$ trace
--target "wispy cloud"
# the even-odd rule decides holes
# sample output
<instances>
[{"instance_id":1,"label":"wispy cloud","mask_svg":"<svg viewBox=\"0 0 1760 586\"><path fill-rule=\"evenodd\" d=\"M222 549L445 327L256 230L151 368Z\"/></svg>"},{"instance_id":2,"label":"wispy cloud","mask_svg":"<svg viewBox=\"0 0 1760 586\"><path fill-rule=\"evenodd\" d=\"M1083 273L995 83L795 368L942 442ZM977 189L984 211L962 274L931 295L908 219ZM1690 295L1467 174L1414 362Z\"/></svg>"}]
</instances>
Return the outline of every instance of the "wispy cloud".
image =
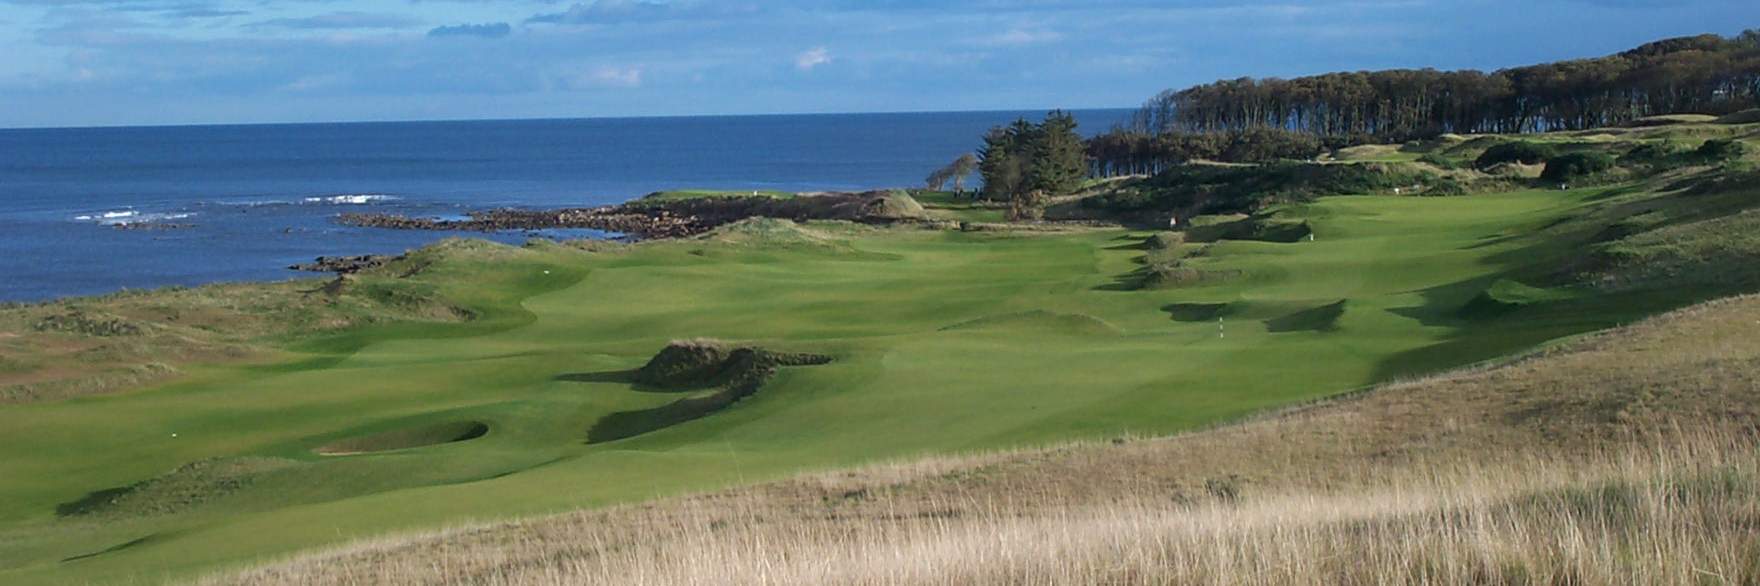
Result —
<instances>
[{"instance_id":1,"label":"wispy cloud","mask_svg":"<svg viewBox=\"0 0 1760 586\"><path fill-rule=\"evenodd\" d=\"M507 23L488 23L486 24L463 24L437 27L430 30L426 35L434 38L457 37L501 38L511 35L512 27Z\"/></svg>"},{"instance_id":2,"label":"wispy cloud","mask_svg":"<svg viewBox=\"0 0 1760 586\"><path fill-rule=\"evenodd\" d=\"M250 26L259 27L316 30L376 29L397 29L414 27L420 24L419 20L399 14L344 11L304 17L279 18L256 22Z\"/></svg>"},{"instance_id":3,"label":"wispy cloud","mask_svg":"<svg viewBox=\"0 0 1760 586\"><path fill-rule=\"evenodd\" d=\"M817 47L800 53L795 56L795 68L801 71L810 71L818 67L831 63L833 59L828 49L824 47Z\"/></svg>"},{"instance_id":4,"label":"wispy cloud","mask_svg":"<svg viewBox=\"0 0 1760 586\"><path fill-rule=\"evenodd\" d=\"M531 23L560 24L612 24L724 18L757 14L762 11L758 5L733 2L684 1L674 2L663 2L644 0L594 0L590 2L573 4L563 11L538 14L526 19Z\"/></svg>"},{"instance_id":5,"label":"wispy cloud","mask_svg":"<svg viewBox=\"0 0 1760 586\"><path fill-rule=\"evenodd\" d=\"M979 38L977 44L986 46L1013 47L1050 43L1062 40L1064 36L1056 31L1041 29L1011 28L1004 32Z\"/></svg>"},{"instance_id":6,"label":"wispy cloud","mask_svg":"<svg viewBox=\"0 0 1760 586\"><path fill-rule=\"evenodd\" d=\"M572 77L569 81L571 87L577 89L608 88L639 88L643 83L643 68L637 67L598 66Z\"/></svg>"}]
</instances>

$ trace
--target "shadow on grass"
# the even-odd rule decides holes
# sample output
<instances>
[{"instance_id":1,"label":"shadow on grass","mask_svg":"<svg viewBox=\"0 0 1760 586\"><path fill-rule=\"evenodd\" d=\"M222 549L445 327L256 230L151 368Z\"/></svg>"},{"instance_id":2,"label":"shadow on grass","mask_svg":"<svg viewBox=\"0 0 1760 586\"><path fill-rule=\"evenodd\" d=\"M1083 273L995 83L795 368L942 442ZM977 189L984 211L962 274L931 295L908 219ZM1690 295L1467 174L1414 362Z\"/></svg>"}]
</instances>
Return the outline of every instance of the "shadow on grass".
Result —
<instances>
[{"instance_id":1,"label":"shadow on grass","mask_svg":"<svg viewBox=\"0 0 1760 586\"><path fill-rule=\"evenodd\" d=\"M1202 322L1221 318L1233 313L1231 303L1177 303L1163 306L1162 310L1168 313L1173 320L1183 322Z\"/></svg>"},{"instance_id":2,"label":"shadow on grass","mask_svg":"<svg viewBox=\"0 0 1760 586\"><path fill-rule=\"evenodd\" d=\"M123 550L145 544L153 539L154 535L149 535L144 537L139 538L103 549L95 552L67 557L60 560L60 562L65 563L87 559Z\"/></svg>"},{"instance_id":3,"label":"shadow on grass","mask_svg":"<svg viewBox=\"0 0 1760 586\"><path fill-rule=\"evenodd\" d=\"M575 373L567 373L555 376L553 380L561 382L596 383L619 383L632 384L636 381L638 370L634 369L625 370Z\"/></svg>"},{"instance_id":4,"label":"shadow on grass","mask_svg":"<svg viewBox=\"0 0 1760 586\"><path fill-rule=\"evenodd\" d=\"M1633 323L1657 314L1743 291L1663 289L1659 290L1606 294L1501 309L1495 316L1454 321L1458 328L1447 340L1392 355L1380 361L1371 377L1372 383L1432 373L1511 355L1551 341ZM1456 306L1456 313L1468 308Z\"/></svg>"},{"instance_id":5,"label":"shadow on grass","mask_svg":"<svg viewBox=\"0 0 1760 586\"><path fill-rule=\"evenodd\" d=\"M102 510L117 499L132 492L136 487L131 485L111 488L94 491L76 500L63 503L56 505L56 517L71 517L91 514Z\"/></svg>"},{"instance_id":6,"label":"shadow on grass","mask_svg":"<svg viewBox=\"0 0 1760 586\"><path fill-rule=\"evenodd\" d=\"M713 390L701 395L683 398L655 408L613 413L602 418L587 431L587 444L594 444L614 441L648 433L704 417L723 410L756 393L777 374L782 367L819 365L829 363L832 358L823 355L774 353L754 348L742 348L734 352L723 369L726 374L725 382Z\"/></svg>"},{"instance_id":7,"label":"shadow on grass","mask_svg":"<svg viewBox=\"0 0 1760 586\"><path fill-rule=\"evenodd\" d=\"M1342 299L1332 303L1302 310L1264 321L1267 332L1280 333L1307 331L1329 332L1337 329L1337 322L1345 313L1347 301Z\"/></svg>"}]
</instances>

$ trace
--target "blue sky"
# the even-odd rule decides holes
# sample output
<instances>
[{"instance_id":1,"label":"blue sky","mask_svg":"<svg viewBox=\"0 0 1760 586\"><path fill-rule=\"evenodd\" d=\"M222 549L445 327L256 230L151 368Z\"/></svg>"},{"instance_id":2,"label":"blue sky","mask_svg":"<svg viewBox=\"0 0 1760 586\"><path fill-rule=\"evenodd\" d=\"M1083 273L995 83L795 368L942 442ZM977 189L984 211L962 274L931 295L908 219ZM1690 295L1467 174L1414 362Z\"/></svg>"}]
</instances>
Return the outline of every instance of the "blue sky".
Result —
<instances>
[{"instance_id":1,"label":"blue sky","mask_svg":"<svg viewBox=\"0 0 1760 586\"><path fill-rule=\"evenodd\" d=\"M1241 76L1291 76L1337 70L1418 67L1486 69L1615 52L1655 38L1707 32L1730 34L1760 26L1760 2L1753 0L1277 0L1240 2L1124 0L775 0L0 0L0 127L825 112L1131 107L1161 89Z\"/></svg>"}]
</instances>

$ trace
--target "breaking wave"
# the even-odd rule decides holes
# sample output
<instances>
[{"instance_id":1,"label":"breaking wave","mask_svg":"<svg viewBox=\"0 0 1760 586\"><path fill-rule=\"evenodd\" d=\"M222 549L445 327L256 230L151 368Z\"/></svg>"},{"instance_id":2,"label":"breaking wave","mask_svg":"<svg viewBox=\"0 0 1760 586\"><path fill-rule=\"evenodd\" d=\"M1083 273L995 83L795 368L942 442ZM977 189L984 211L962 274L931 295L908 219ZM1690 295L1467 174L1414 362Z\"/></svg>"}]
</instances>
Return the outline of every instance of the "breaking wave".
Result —
<instances>
[{"instance_id":1,"label":"breaking wave","mask_svg":"<svg viewBox=\"0 0 1760 586\"><path fill-rule=\"evenodd\" d=\"M74 216L75 221L94 222L106 225L122 225L158 222L185 219L196 215L188 212L146 213L130 209L124 209Z\"/></svg>"},{"instance_id":2,"label":"breaking wave","mask_svg":"<svg viewBox=\"0 0 1760 586\"><path fill-rule=\"evenodd\" d=\"M363 205L401 199L395 196L380 194L345 194L304 198L301 202L311 204L344 205Z\"/></svg>"}]
</instances>

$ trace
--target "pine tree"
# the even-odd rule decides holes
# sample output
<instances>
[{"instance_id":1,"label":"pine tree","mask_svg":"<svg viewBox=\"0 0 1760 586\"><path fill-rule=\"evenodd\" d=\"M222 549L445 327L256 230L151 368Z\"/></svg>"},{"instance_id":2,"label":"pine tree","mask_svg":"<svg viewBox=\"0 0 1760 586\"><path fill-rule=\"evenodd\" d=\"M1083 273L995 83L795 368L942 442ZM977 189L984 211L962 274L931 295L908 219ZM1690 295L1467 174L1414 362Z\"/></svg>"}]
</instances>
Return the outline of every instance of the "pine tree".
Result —
<instances>
[{"instance_id":1,"label":"pine tree","mask_svg":"<svg viewBox=\"0 0 1760 586\"><path fill-rule=\"evenodd\" d=\"M1043 123L1037 127L1032 137L1031 150L1031 176L1028 189L1040 190L1050 195L1059 195L1071 193L1079 189L1086 174L1086 146L1082 137L1076 132L1077 122L1073 116L1061 110L1055 110L1047 114Z\"/></svg>"},{"instance_id":2,"label":"pine tree","mask_svg":"<svg viewBox=\"0 0 1760 586\"><path fill-rule=\"evenodd\" d=\"M1023 119L1008 127L994 127L985 136L985 145L980 149L978 166L983 182L982 195L984 199L1003 201L1011 200L1021 189L1027 177L1026 157L1023 151L1023 128L1032 126Z\"/></svg>"}]
</instances>

